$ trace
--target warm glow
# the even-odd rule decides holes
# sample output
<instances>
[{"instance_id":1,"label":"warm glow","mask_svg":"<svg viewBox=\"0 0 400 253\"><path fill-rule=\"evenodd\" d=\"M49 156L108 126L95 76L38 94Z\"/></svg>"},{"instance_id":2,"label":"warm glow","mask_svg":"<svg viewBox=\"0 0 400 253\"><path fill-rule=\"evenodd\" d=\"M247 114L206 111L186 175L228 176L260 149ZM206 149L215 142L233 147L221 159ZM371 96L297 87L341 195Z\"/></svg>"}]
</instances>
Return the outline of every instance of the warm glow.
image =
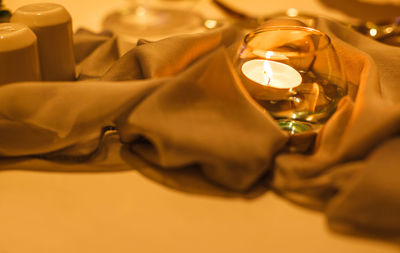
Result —
<instances>
[{"instance_id":1,"label":"warm glow","mask_svg":"<svg viewBox=\"0 0 400 253\"><path fill-rule=\"evenodd\" d=\"M206 20L204 23L204 26L209 29L211 29L216 28L216 27L218 23L216 20L208 19L210 20Z\"/></svg>"},{"instance_id":2,"label":"warm glow","mask_svg":"<svg viewBox=\"0 0 400 253\"><path fill-rule=\"evenodd\" d=\"M390 33L394 31L394 28L392 27L387 27L384 29L386 33Z\"/></svg>"},{"instance_id":3,"label":"warm glow","mask_svg":"<svg viewBox=\"0 0 400 253\"><path fill-rule=\"evenodd\" d=\"M269 85L273 79L273 71L271 67L271 63L270 65L269 61L264 61L264 73L263 71L264 77L265 79L267 84Z\"/></svg>"},{"instance_id":4,"label":"warm glow","mask_svg":"<svg viewBox=\"0 0 400 253\"><path fill-rule=\"evenodd\" d=\"M374 27L372 30L371 28L369 32L372 37L376 36L377 35L377 31Z\"/></svg>"},{"instance_id":5,"label":"warm glow","mask_svg":"<svg viewBox=\"0 0 400 253\"><path fill-rule=\"evenodd\" d=\"M137 7L136 11L136 15L140 17L142 17L146 16L147 12L145 8L141 6Z\"/></svg>"},{"instance_id":6,"label":"warm glow","mask_svg":"<svg viewBox=\"0 0 400 253\"><path fill-rule=\"evenodd\" d=\"M315 98L313 104L311 106L310 111L314 112L316 109L316 107L318 103L318 99L320 92L320 88L318 84L314 82L312 88L312 94L314 94Z\"/></svg>"},{"instance_id":7,"label":"warm glow","mask_svg":"<svg viewBox=\"0 0 400 253\"><path fill-rule=\"evenodd\" d=\"M254 49L252 53L260 57L271 60L288 60L288 57L283 54L279 53L280 52L268 51L258 49Z\"/></svg>"},{"instance_id":8,"label":"warm glow","mask_svg":"<svg viewBox=\"0 0 400 253\"><path fill-rule=\"evenodd\" d=\"M298 16L298 10L294 8L289 8L286 12L287 16L291 17L295 17Z\"/></svg>"},{"instance_id":9,"label":"warm glow","mask_svg":"<svg viewBox=\"0 0 400 253\"><path fill-rule=\"evenodd\" d=\"M251 80L259 84L275 88L284 89L290 89L298 86L301 84L302 80L301 74L289 65L278 62L266 60L251 60L244 63L242 67L242 71L245 76Z\"/></svg>"}]
</instances>

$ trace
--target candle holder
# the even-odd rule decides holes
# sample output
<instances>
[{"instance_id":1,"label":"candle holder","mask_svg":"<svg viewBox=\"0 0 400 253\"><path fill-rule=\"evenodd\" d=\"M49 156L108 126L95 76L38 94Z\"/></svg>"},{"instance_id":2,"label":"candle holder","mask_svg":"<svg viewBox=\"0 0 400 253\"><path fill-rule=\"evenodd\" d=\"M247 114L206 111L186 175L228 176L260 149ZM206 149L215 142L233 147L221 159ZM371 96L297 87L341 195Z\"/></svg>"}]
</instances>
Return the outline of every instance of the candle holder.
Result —
<instances>
[{"instance_id":1,"label":"candle holder","mask_svg":"<svg viewBox=\"0 0 400 253\"><path fill-rule=\"evenodd\" d=\"M347 94L347 85L339 59L327 35L313 28L297 26L276 26L261 28L246 35L235 61L235 66L244 85L248 92L261 106L267 110L282 128L292 134L318 130L330 117L335 111L339 100Z\"/></svg>"}]
</instances>

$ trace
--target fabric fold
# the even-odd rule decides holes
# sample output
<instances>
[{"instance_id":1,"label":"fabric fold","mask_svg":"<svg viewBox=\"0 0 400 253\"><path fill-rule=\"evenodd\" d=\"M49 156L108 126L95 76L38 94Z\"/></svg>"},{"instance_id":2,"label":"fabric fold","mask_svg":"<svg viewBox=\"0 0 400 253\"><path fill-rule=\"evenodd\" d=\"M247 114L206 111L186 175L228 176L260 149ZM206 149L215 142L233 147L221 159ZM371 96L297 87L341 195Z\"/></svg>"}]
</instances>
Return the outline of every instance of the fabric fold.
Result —
<instances>
[{"instance_id":1,"label":"fabric fold","mask_svg":"<svg viewBox=\"0 0 400 253\"><path fill-rule=\"evenodd\" d=\"M355 170L351 179L346 181L346 184L340 185L340 191L329 203L326 209L327 216L330 227L336 231L348 233L362 233L366 231L376 235L399 236L400 212L400 171L399 167L400 147L400 138L397 136L378 146L366 159L334 167L331 171L346 170L346 166L353 170Z\"/></svg>"},{"instance_id":2,"label":"fabric fold","mask_svg":"<svg viewBox=\"0 0 400 253\"><path fill-rule=\"evenodd\" d=\"M165 79L137 81L133 84L129 82L105 82L87 81L78 83L63 83L51 82L47 83L31 82L6 85L1 87L0 98L0 138L1 142L0 151L1 156L18 156L39 154L57 151L63 149L87 139L98 138L102 127L109 125L113 125L112 121L121 114L128 110L132 110L142 99L167 80Z\"/></svg>"},{"instance_id":3,"label":"fabric fold","mask_svg":"<svg viewBox=\"0 0 400 253\"><path fill-rule=\"evenodd\" d=\"M318 137L316 151L312 154L281 154L276 157L275 176L273 180L273 186L281 195L297 203L321 210L328 210L328 221L332 227L338 227L342 224L348 224L348 230L358 231L362 230L372 232L377 229L380 218L376 217L376 222L371 220L378 214L376 204L382 201L386 207L398 211L400 207L395 199L400 199L400 191L390 190L386 195L389 199L385 199L382 187L385 180L389 183L393 178L399 178L399 169L389 168L385 169L385 173L381 174L382 167L386 165L382 159L382 164L376 163L368 169L357 161L366 160L372 151L386 141L393 138L399 133L400 128L399 99L400 91L399 86L400 74L396 71L400 66L396 59L400 59L400 48L388 46L372 40L357 33L337 23L321 19L320 29L326 32L332 39L335 47L344 63L344 70L348 79L358 85L358 93L354 102L348 99L343 100L336 113L328 122ZM398 225L389 225L388 230L400 232L400 225L394 215L387 219ZM392 154L389 150L386 155L389 160L393 161ZM356 179L368 177L368 183ZM380 174L375 179L373 173Z\"/></svg>"},{"instance_id":4,"label":"fabric fold","mask_svg":"<svg viewBox=\"0 0 400 253\"><path fill-rule=\"evenodd\" d=\"M229 26L199 34L178 36L154 42L142 42L118 59L115 38L108 34L96 35L83 30L77 34L76 55L82 82L32 82L7 84L0 87L0 155L10 157L38 155L49 159L62 155L87 154L97 147L103 130L110 126L119 130L121 141L130 146L130 150L161 169L172 170L184 169L191 164L197 166L207 178L230 189L243 191L249 188L268 172L273 170L273 178L266 181L282 196L299 204L325 211L331 227L337 230L344 227L351 231L400 233L400 207L398 139L400 128L400 107L399 70L400 48L388 46L369 39L336 22L320 19L318 23L321 30L329 35L342 61L347 79L355 89L339 103L338 109L318 135L314 151L310 153L285 153L281 150L289 138L265 111L250 98L238 78L231 61L241 37L241 33Z\"/></svg>"},{"instance_id":5,"label":"fabric fold","mask_svg":"<svg viewBox=\"0 0 400 253\"><path fill-rule=\"evenodd\" d=\"M122 140L129 143L138 135L146 137L154 145L155 151L151 153L147 144L137 143L132 145L133 150L152 162L165 168L180 168L192 164L198 164L206 175L214 181L233 189L242 190L248 188L267 171L272 161L274 154L282 148L287 140L287 136L264 110L252 100L244 89L238 78L226 52L223 48L218 48L197 62L177 78L164 85L147 98L126 118L126 122L118 122Z\"/></svg>"},{"instance_id":6,"label":"fabric fold","mask_svg":"<svg viewBox=\"0 0 400 253\"><path fill-rule=\"evenodd\" d=\"M140 40L138 46L134 48L121 57L107 73L102 78L102 80L117 80L117 81L138 79L155 78L167 76L171 76L180 72L189 65L201 56L221 45L229 49L232 55L236 52L236 47L241 34L236 28L225 26L206 33L191 34L185 35L180 35L158 41L154 43L144 43Z\"/></svg>"},{"instance_id":7,"label":"fabric fold","mask_svg":"<svg viewBox=\"0 0 400 253\"><path fill-rule=\"evenodd\" d=\"M236 190L243 190L252 186L269 168L274 154L286 143L287 136L275 123L270 116L253 101L244 89L232 66L231 60L238 34L235 29L225 27L207 33L177 37L139 45L115 62L108 72L102 77L103 81L95 81L115 55L115 42L113 38L101 43L94 39L90 46L83 43L85 48L93 48L91 53L86 52L87 57L80 61L80 74L93 79L82 82L15 83L2 87L0 98L2 120L0 138L4 140L0 148L0 153L5 156L39 155L50 158L75 154L90 153L90 147L94 147L99 140L101 129L110 124L119 130L122 142L131 143L134 150L149 160L165 168L180 168L195 164L199 165L207 177L217 183ZM118 77L130 77L125 81L106 81L117 68ZM153 145L151 149L141 141L143 137ZM94 37L85 31L80 35ZM142 71L144 76L131 76Z\"/></svg>"}]
</instances>

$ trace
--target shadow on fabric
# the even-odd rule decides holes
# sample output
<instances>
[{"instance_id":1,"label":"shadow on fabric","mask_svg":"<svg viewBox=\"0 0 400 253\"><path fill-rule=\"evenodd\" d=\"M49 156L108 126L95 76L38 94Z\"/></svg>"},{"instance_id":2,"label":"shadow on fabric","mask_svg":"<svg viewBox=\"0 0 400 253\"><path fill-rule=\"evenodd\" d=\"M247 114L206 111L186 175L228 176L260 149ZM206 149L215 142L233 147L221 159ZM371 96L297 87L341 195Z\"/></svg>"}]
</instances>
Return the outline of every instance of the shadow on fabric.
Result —
<instances>
[{"instance_id":1,"label":"shadow on fabric","mask_svg":"<svg viewBox=\"0 0 400 253\"><path fill-rule=\"evenodd\" d=\"M269 188L261 182L264 180L261 180L245 192L233 191L212 182L206 178L197 165L188 166L184 168L171 169L167 170L146 161L140 156L136 154L131 150L130 145L127 144L122 146L121 151L121 158L128 164L144 176L149 179L160 184L172 189L187 193L221 197L253 199L263 195Z\"/></svg>"}]
</instances>

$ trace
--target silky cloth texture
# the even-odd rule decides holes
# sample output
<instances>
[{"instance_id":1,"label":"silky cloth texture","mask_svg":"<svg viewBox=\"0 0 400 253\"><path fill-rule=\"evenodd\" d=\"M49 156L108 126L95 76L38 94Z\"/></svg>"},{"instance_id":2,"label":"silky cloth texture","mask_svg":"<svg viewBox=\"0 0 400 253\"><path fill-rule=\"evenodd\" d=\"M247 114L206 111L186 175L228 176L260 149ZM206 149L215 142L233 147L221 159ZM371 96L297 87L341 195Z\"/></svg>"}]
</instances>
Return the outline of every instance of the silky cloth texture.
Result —
<instances>
[{"instance_id":1,"label":"silky cloth texture","mask_svg":"<svg viewBox=\"0 0 400 253\"><path fill-rule=\"evenodd\" d=\"M234 73L230 59L236 46L239 33L232 28L227 27L202 34L180 36L152 43L142 42L107 69L115 54L113 40L106 40L100 43L102 38L95 39L89 32L81 31L76 42L77 50L81 56L80 48L97 48L85 57L78 57L81 78L90 80L77 82L17 83L3 86L0 93L1 137L0 153L4 156L22 156L40 154L44 157L57 159L62 156L84 155L95 149L101 129L105 126L114 126L119 130L122 143L132 143L132 148L146 159L167 169L180 168L189 165L198 164L206 176L216 182L233 189L247 189L264 174L270 166L273 156L285 143L287 137L264 111L249 98Z\"/></svg>"},{"instance_id":2,"label":"silky cloth texture","mask_svg":"<svg viewBox=\"0 0 400 253\"><path fill-rule=\"evenodd\" d=\"M281 154L276 157L275 163L273 185L282 195L299 203L326 211L330 226L334 229L345 232L354 232L367 231L379 233L383 232L400 235L400 159L398 155L400 148L397 138L400 128L400 75L398 71L400 67L400 48L379 43L363 36L336 23L320 19L319 28L327 33L332 39L335 47L343 62L344 68L348 81L359 86L355 102L348 98L342 100L336 113L329 121L318 137L316 150L312 155L292 154Z\"/></svg>"},{"instance_id":3,"label":"silky cloth texture","mask_svg":"<svg viewBox=\"0 0 400 253\"><path fill-rule=\"evenodd\" d=\"M342 100L337 111L319 135L313 154L289 154L281 152L288 138L267 113L252 100L244 89L233 68L231 61L240 37L234 29L226 27L201 34L179 36L149 43L144 41L122 57L118 58L115 42L105 34L98 36L86 31L78 32L76 42L78 68L82 82L34 82L9 84L0 87L0 155L7 157L39 155L48 159L63 157L80 157L91 154L99 144L102 127L111 126L118 128L122 142L129 143L132 151L141 155L144 159L165 169L178 169L196 163L208 179L235 190L247 190L269 171L274 170L274 178L267 182L283 196L299 203L326 211L330 226L337 230L400 233L400 188L397 150L400 144L396 138L399 128L399 66L400 48L387 46L371 40L335 22L319 19L319 28L330 35L343 63L348 81L360 87L355 102L350 96Z\"/></svg>"}]
</instances>

